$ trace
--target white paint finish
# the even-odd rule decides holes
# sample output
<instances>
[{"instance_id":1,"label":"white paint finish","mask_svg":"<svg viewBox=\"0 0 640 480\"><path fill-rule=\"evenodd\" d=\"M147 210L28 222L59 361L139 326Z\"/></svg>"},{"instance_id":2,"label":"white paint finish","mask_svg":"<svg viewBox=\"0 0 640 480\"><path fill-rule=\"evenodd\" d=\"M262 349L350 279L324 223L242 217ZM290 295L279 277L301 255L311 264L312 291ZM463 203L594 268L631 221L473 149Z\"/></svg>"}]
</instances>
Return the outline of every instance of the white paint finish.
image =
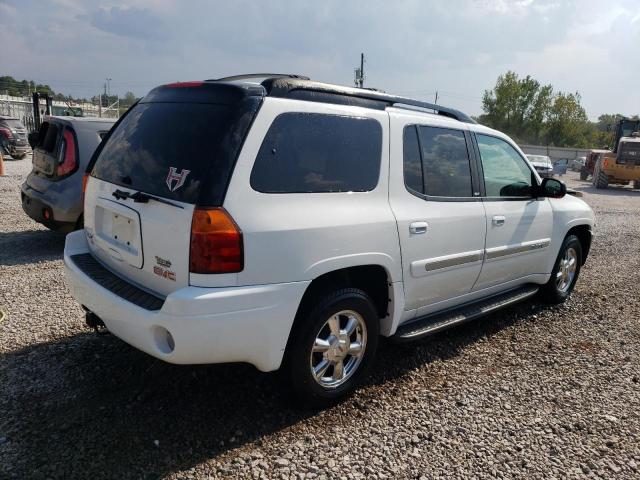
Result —
<instances>
[{"instance_id":1,"label":"white paint finish","mask_svg":"<svg viewBox=\"0 0 640 480\"><path fill-rule=\"evenodd\" d=\"M405 125L422 124L465 130L466 126L458 122L421 113L390 108L391 130L391 162L389 186L389 200L396 218L402 253L403 274L405 294L405 309L410 310L468 293L474 285L482 266L482 259L475 261L432 271L426 271L425 266L430 263L474 252L483 252L486 226L484 207L481 201L459 202L446 202L421 199L408 192L404 183L403 160L403 134ZM415 222L428 222L427 233L417 235L410 232L410 225Z\"/></svg>"},{"instance_id":2,"label":"white paint finish","mask_svg":"<svg viewBox=\"0 0 640 480\"><path fill-rule=\"evenodd\" d=\"M245 269L238 274L238 284L243 285L311 280L327 272L356 265L380 265L386 269L390 282L401 280L400 256L395 221L388 202L388 115L383 111L347 106L331 105L274 98L266 98L246 140L232 177L224 204L243 232L245 260ZM285 112L323 113L371 118L379 122L382 130L382 155L379 181L375 189L369 192L266 194L252 190L250 184L250 173L264 136L275 118Z\"/></svg>"},{"instance_id":3,"label":"white paint finish","mask_svg":"<svg viewBox=\"0 0 640 480\"><path fill-rule=\"evenodd\" d=\"M545 240L551 237L553 225L553 212L547 199L534 200L488 201L484 203L487 215L486 251L494 252L511 247L519 246ZM549 248L541 248L526 252L489 259L485 260L482 271L474 288L478 290L503 283L535 273L549 273L546 268L546 259L549 254ZM504 223L500 225L494 225L492 219L497 216L504 217Z\"/></svg>"},{"instance_id":4,"label":"white paint finish","mask_svg":"<svg viewBox=\"0 0 640 480\"><path fill-rule=\"evenodd\" d=\"M66 239L64 263L66 277L76 299L102 319L110 332L135 347L167 362L179 364L215 363L226 362L246 362L265 372L279 368L297 307L309 282L301 282L230 288L209 288L183 287L169 294L162 309L152 312L136 306L98 285L75 266L70 260L71 255L89 251L85 237L81 231L69 234ZM169 353L157 344L154 335L157 327L163 327L171 333L175 342L175 349Z\"/></svg>"},{"instance_id":5,"label":"white paint finish","mask_svg":"<svg viewBox=\"0 0 640 480\"><path fill-rule=\"evenodd\" d=\"M189 258L191 222L194 206L186 203L174 202L182 208L150 200L146 203L136 203L132 200L116 200L111 193L117 189L133 193L133 190L90 177L87 183L85 199L85 226L92 254L111 270L118 275L148 291L164 296L189 284ZM141 254L136 256L125 244L104 240L109 236L114 237L112 218L113 212L132 216L139 215L140 220L139 231L142 239ZM175 281L157 274L153 267L159 267L174 273ZM171 262L171 266L167 268L159 264L156 257ZM133 232L132 238L139 233Z\"/></svg>"}]
</instances>

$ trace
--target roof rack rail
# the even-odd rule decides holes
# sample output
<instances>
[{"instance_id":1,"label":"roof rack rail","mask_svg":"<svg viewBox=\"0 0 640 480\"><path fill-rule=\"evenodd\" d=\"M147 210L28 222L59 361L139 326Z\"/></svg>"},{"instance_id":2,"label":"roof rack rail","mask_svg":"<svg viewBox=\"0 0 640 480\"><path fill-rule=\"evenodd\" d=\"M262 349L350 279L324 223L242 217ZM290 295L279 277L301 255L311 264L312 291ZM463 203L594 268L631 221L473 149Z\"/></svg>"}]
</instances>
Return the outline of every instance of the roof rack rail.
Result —
<instances>
[{"instance_id":1,"label":"roof rack rail","mask_svg":"<svg viewBox=\"0 0 640 480\"><path fill-rule=\"evenodd\" d=\"M287 78L305 80L310 80L310 78L302 75L294 74L288 74L266 73L252 73L250 74L244 74L226 77L215 79L209 79L206 81L235 81L248 80L256 78L272 79L275 78Z\"/></svg>"},{"instance_id":2,"label":"roof rack rail","mask_svg":"<svg viewBox=\"0 0 640 480\"><path fill-rule=\"evenodd\" d=\"M478 123L466 114L458 110L414 99L394 95L379 91L323 83L300 78L286 76L277 78L269 78L261 83L266 89L268 95L276 97L292 97L301 98L300 93L308 92L304 99L314 101L329 101L334 96L339 103L341 99L360 99L364 101L375 102L384 107L392 106L399 108L412 109L408 107L434 111L436 114L467 123Z\"/></svg>"}]
</instances>

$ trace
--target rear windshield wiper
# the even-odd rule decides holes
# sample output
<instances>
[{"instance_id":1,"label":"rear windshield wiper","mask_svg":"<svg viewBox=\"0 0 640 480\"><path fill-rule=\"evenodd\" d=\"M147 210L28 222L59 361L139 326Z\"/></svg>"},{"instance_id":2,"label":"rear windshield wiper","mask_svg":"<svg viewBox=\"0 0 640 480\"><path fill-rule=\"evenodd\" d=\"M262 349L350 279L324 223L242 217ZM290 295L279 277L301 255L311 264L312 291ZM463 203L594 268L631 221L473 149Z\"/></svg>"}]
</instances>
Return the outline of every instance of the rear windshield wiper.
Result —
<instances>
[{"instance_id":1,"label":"rear windshield wiper","mask_svg":"<svg viewBox=\"0 0 640 480\"><path fill-rule=\"evenodd\" d=\"M148 203L149 200L152 200L179 208L183 209L184 207L180 205L164 199L144 193L139 191L132 194L128 192L117 189L111 193L115 198L119 200L126 199L132 199L136 203Z\"/></svg>"}]
</instances>

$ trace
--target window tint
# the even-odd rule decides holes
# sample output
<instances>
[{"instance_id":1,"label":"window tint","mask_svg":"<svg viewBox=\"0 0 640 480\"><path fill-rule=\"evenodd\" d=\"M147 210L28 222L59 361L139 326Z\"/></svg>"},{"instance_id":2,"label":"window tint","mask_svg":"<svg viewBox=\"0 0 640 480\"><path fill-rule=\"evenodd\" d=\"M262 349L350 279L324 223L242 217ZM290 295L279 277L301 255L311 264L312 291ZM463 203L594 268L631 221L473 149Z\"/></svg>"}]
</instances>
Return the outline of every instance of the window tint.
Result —
<instances>
[{"instance_id":1,"label":"window tint","mask_svg":"<svg viewBox=\"0 0 640 480\"><path fill-rule=\"evenodd\" d=\"M464 132L457 130L433 127L419 126L419 131L424 175L425 193L431 196L454 197L472 197L472 186L470 164Z\"/></svg>"},{"instance_id":2,"label":"window tint","mask_svg":"<svg viewBox=\"0 0 640 480\"><path fill-rule=\"evenodd\" d=\"M57 124L53 123L43 122L40 128L38 136L38 148L39 148L49 153L53 153L54 149L55 149L58 136L58 132L59 128Z\"/></svg>"},{"instance_id":3,"label":"window tint","mask_svg":"<svg viewBox=\"0 0 640 480\"><path fill-rule=\"evenodd\" d=\"M367 191L374 189L379 179L382 141L382 126L376 121L368 118L309 113L286 113L277 117L269 129L260 149L251 174L251 185L255 190L267 193L322 192Z\"/></svg>"},{"instance_id":4,"label":"window tint","mask_svg":"<svg viewBox=\"0 0 640 480\"><path fill-rule=\"evenodd\" d=\"M404 128L403 149L404 179L406 187L409 189L422 194L424 193L422 164L421 159L418 139L417 130L415 125L411 125Z\"/></svg>"},{"instance_id":5,"label":"window tint","mask_svg":"<svg viewBox=\"0 0 640 480\"><path fill-rule=\"evenodd\" d=\"M240 106L203 103L139 103L130 110L106 141L91 172L93 176L105 181L155 195L189 203L198 203L208 205L220 205L235 161L237 151L242 144L244 133L240 127L244 123L237 118L244 112Z\"/></svg>"},{"instance_id":6,"label":"window tint","mask_svg":"<svg viewBox=\"0 0 640 480\"><path fill-rule=\"evenodd\" d=\"M476 135L483 169L486 193L487 197L530 197L532 188L532 173L524 160L513 147L503 140L494 137L483 135Z\"/></svg>"}]
</instances>

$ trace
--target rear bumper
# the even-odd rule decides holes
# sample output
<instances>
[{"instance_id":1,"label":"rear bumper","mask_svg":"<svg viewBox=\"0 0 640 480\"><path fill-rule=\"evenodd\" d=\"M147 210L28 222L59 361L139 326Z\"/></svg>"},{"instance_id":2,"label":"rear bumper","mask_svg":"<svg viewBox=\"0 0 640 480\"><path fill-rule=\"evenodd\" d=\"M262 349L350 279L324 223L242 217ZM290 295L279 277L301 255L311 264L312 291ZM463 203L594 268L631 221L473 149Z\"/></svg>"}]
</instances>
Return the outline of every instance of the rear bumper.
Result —
<instances>
[{"instance_id":1,"label":"rear bumper","mask_svg":"<svg viewBox=\"0 0 640 480\"><path fill-rule=\"evenodd\" d=\"M26 214L38 223L40 223L53 230L65 232L72 231L77 223L61 221L56 218L56 214L51 206L38 198L37 197L25 192L24 187L21 193L22 207Z\"/></svg>"},{"instance_id":2,"label":"rear bumper","mask_svg":"<svg viewBox=\"0 0 640 480\"><path fill-rule=\"evenodd\" d=\"M78 192L78 199L75 198L75 192L71 191L59 191L60 187L67 186L55 185L43 191L36 190L24 182L21 188L21 197L23 209L32 219L50 228L59 230L72 231L77 223L82 213L81 192ZM51 217L47 220L44 216L44 209L50 210Z\"/></svg>"},{"instance_id":3,"label":"rear bumper","mask_svg":"<svg viewBox=\"0 0 640 480\"><path fill-rule=\"evenodd\" d=\"M99 284L81 270L71 259L73 255L90 252L83 230L69 234L66 238L64 257L66 278L76 300L102 320L109 331L131 345L155 357L171 363L184 364L243 362L252 364L262 371L271 371L279 368L297 309L303 294L309 282L299 282L239 287L217 288L183 287L167 296L160 310L147 310L122 298ZM171 335L173 345L168 346L166 339L167 330Z\"/></svg>"},{"instance_id":4,"label":"rear bumper","mask_svg":"<svg viewBox=\"0 0 640 480\"><path fill-rule=\"evenodd\" d=\"M25 145L6 144L5 147L8 152L10 156L16 155L20 155L28 153L30 150L29 144Z\"/></svg>"}]
</instances>

